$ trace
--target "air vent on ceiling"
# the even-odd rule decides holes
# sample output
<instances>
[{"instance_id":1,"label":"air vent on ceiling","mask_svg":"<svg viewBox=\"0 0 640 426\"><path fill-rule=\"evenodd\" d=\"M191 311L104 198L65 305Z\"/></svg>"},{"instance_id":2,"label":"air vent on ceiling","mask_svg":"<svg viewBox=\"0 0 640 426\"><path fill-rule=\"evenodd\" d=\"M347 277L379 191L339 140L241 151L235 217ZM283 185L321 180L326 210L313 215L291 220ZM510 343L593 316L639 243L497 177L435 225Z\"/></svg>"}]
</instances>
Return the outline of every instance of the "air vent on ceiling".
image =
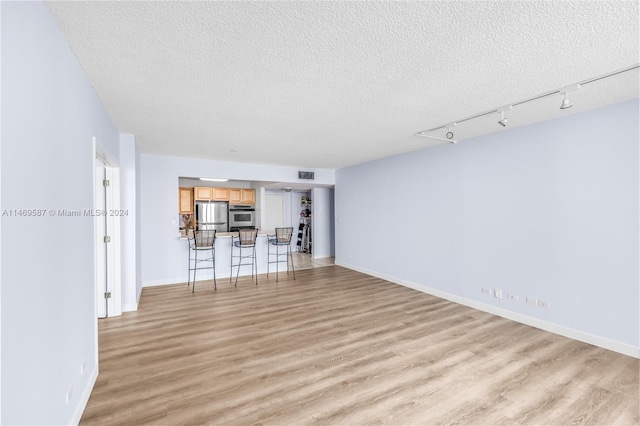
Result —
<instances>
[{"instance_id":1,"label":"air vent on ceiling","mask_svg":"<svg viewBox=\"0 0 640 426\"><path fill-rule=\"evenodd\" d=\"M299 179L310 180L314 180L314 172L306 171L298 171L298 177Z\"/></svg>"}]
</instances>

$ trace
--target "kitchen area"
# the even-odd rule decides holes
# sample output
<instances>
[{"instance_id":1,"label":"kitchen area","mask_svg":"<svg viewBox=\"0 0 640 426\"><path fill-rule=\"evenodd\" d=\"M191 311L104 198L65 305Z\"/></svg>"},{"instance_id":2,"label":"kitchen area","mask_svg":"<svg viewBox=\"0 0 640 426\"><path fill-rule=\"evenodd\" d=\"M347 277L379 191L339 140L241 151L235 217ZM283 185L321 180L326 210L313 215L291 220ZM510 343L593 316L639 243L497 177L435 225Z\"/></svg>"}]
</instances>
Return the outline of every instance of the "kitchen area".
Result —
<instances>
[{"instance_id":1,"label":"kitchen area","mask_svg":"<svg viewBox=\"0 0 640 426\"><path fill-rule=\"evenodd\" d=\"M298 168L237 163L156 155L143 155L140 168L144 171L140 179L139 216L140 279L141 287L182 283L186 283L188 276L188 240L180 235L180 228L184 227L182 216L187 213L196 221L195 197L207 202L220 197L220 191L196 193L195 188L229 188L229 205L232 196L238 199L238 189L253 190L244 192L245 200L254 193L254 224L260 234L271 232L270 200L277 199L282 213L282 225L294 227L294 255L298 257L297 240L302 208L301 197L306 194L311 203L307 208L311 211L310 231L313 241L311 254L300 256L315 262L324 259L332 259L334 255L334 174L332 170L315 169L315 178L311 180L300 179ZM216 275L219 280L230 273L229 262L231 239L221 232L216 240ZM258 273L266 272L266 238L258 236ZM229 178L223 182L201 180L200 178ZM243 266L239 275L250 274L252 268ZM207 278L204 271L198 278ZM201 288L206 288L210 284L205 282Z\"/></svg>"},{"instance_id":2,"label":"kitchen area","mask_svg":"<svg viewBox=\"0 0 640 426\"><path fill-rule=\"evenodd\" d=\"M179 219L181 236L186 236L187 229L194 229L203 230L214 229L219 233L235 232L241 229L251 229L256 228L256 189L247 188L211 187L206 186L196 187L189 187L179 186Z\"/></svg>"},{"instance_id":3,"label":"kitchen area","mask_svg":"<svg viewBox=\"0 0 640 426\"><path fill-rule=\"evenodd\" d=\"M187 263L188 246L186 240L191 230L216 230L216 276L219 278L237 274L236 266L231 271L230 264L233 236L237 236L240 229L257 229L256 252L258 273L266 273L267 255L267 235L273 235L276 227L292 227L291 251L295 254L300 266L312 264L312 217L311 188L292 188L284 184L269 182L229 180L202 178L180 177L178 184L178 238L184 241L184 263ZM251 266L241 266L240 276L251 274ZM213 278L203 273L200 279L204 280ZM323 234L330 231L326 229Z\"/></svg>"}]
</instances>

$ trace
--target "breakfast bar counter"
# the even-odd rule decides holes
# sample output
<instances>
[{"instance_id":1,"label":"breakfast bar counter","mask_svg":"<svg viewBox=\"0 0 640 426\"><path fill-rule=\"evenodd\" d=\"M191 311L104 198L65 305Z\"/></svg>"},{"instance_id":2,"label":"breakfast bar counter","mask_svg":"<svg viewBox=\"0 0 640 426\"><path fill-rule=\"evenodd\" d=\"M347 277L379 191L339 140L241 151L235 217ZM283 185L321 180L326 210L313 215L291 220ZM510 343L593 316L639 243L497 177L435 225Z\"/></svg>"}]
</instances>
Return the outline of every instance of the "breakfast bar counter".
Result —
<instances>
[{"instance_id":1,"label":"breakfast bar counter","mask_svg":"<svg viewBox=\"0 0 640 426\"><path fill-rule=\"evenodd\" d=\"M228 285L233 287L235 281L229 282L230 275L235 277L238 272L236 265L231 272L231 252L233 236L237 237L239 232L220 232L216 233L215 250L215 262L217 283L218 289L224 288ZM268 242L267 235L272 235L267 232L259 231L257 236L255 245L258 274L266 274L267 270ZM189 239L180 235L179 239L184 241L184 255L182 260L186 278L188 271ZM204 281L211 281L213 278L213 270L198 271L196 278L197 282ZM250 276L252 271L251 265L244 265L240 267L239 276ZM206 283L197 287L196 292L200 289L206 290L210 285ZM275 267L273 264L269 270L275 274ZM284 269L284 265L280 265L280 274ZM242 285L248 284L246 279ZM237 284L241 285L242 279ZM292 244L296 243L292 239ZM250 284L255 285L255 281ZM213 288L213 283L211 283L211 288Z\"/></svg>"}]
</instances>

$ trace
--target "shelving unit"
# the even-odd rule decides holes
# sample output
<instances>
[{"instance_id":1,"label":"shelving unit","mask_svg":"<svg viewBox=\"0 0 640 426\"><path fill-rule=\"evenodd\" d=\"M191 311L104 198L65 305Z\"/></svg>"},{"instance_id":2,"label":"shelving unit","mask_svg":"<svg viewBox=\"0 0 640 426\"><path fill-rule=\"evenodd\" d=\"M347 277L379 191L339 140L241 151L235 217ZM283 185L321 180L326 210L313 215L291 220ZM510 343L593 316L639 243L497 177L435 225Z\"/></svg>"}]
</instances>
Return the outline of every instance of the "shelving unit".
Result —
<instances>
[{"instance_id":1,"label":"shelving unit","mask_svg":"<svg viewBox=\"0 0 640 426\"><path fill-rule=\"evenodd\" d=\"M302 209L300 215L300 221L298 230L297 251L301 253L305 253L311 255L312 251L311 219L311 200L304 195L301 200L301 205Z\"/></svg>"}]
</instances>

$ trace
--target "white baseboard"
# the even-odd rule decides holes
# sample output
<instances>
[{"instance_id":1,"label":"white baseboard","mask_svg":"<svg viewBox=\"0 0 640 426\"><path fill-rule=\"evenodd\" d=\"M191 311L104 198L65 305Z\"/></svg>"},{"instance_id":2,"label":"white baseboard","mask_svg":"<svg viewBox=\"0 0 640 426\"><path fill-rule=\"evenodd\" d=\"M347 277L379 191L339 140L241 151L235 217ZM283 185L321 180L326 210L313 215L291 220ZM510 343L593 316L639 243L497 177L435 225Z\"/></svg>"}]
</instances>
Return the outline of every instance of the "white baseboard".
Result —
<instances>
[{"instance_id":1,"label":"white baseboard","mask_svg":"<svg viewBox=\"0 0 640 426\"><path fill-rule=\"evenodd\" d=\"M185 284L186 286L187 280L186 276L179 278L174 278L159 280L155 280L147 281L143 282L142 287L149 287L166 285L181 284ZM209 277L199 278L195 282L207 281L211 281L213 279L213 275ZM218 281L222 279L228 279L230 275L226 274L228 275L216 276L216 278Z\"/></svg>"},{"instance_id":2,"label":"white baseboard","mask_svg":"<svg viewBox=\"0 0 640 426\"><path fill-rule=\"evenodd\" d=\"M334 257L334 254L328 253L321 253L319 254L312 254L312 259L316 260L317 259L324 259Z\"/></svg>"},{"instance_id":3,"label":"white baseboard","mask_svg":"<svg viewBox=\"0 0 640 426\"><path fill-rule=\"evenodd\" d=\"M177 278L170 278L159 280L155 280L143 281L142 287L148 287L165 285L180 284L187 284L187 277L179 277ZM203 272L204 277L199 274L195 282L208 281L213 280L213 274L204 274ZM216 273L216 279L219 281L223 279L228 279L230 276L228 272L222 273ZM246 267L247 271L242 271L241 269L240 277L247 276L251 276L250 268ZM268 273L266 267L257 271L259 275ZM272 269L271 273L276 273ZM234 278L236 274L234 272L233 276ZM139 301L140 296L139 294L138 299Z\"/></svg>"},{"instance_id":4,"label":"white baseboard","mask_svg":"<svg viewBox=\"0 0 640 426\"><path fill-rule=\"evenodd\" d=\"M334 264L369 275L441 298L485 312L524 324L566 337L636 358L640 359L640 347L636 347L600 336L577 330L515 312L499 307L488 305L478 301L424 286L405 280L379 273L378 272L354 266L337 260Z\"/></svg>"},{"instance_id":5,"label":"white baseboard","mask_svg":"<svg viewBox=\"0 0 640 426\"><path fill-rule=\"evenodd\" d=\"M140 285L140 286L137 291L136 300L137 302L135 303L139 303L140 301L141 296L144 285Z\"/></svg>"},{"instance_id":6,"label":"white baseboard","mask_svg":"<svg viewBox=\"0 0 640 426\"><path fill-rule=\"evenodd\" d=\"M136 303L127 303L122 305L122 310L123 312L136 311L138 306L138 304Z\"/></svg>"},{"instance_id":7,"label":"white baseboard","mask_svg":"<svg viewBox=\"0 0 640 426\"><path fill-rule=\"evenodd\" d=\"M89 400L92 391L95 385L98 375L98 365L96 364L90 375L84 390L80 396L79 400L70 423L72 425L78 425L80 421Z\"/></svg>"}]
</instances>

